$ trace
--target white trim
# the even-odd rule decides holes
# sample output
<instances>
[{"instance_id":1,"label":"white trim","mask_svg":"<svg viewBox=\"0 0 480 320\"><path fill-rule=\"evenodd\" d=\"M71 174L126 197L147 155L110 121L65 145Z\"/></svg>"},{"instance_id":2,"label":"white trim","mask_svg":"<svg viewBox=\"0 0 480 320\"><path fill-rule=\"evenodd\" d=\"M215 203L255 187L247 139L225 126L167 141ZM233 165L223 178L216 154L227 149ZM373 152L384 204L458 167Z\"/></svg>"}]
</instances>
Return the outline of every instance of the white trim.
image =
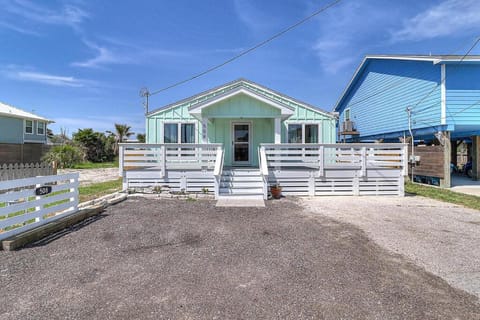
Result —
<instances>
[{"instance_id":1,"label":"white trim","mask_svg":"<svg viewBox=\"0 0 480 320\"><path fill-rule=\"evenodd\" d=\"M201 125L202 131L201 129L202 140L201 138L203 144L209 143L208 132L208 122L209 122L208 118L202 118Z\"/></svg>"},{"instance_id":2,"label":"white trim","mask_svg":"<svg viewBox=\"0 0 480 320\"><path fill-rule=\"evenodd\" d=\"M198 121L192 120L187 120L183 121L179 120L180 121L161 121L161 135L160 137L161 143L165 143L164 141L165 131L164 133L165 124L176 124L177 126L177 136L178 142L177 140L176 144L182 144L181 141L181 124L194 124L194 128L195 134L194 139L195 137L195 142L193 143L198 143L198 138L199 134L198 129L198 124L197 126ZM170 144L172 143L167 143Z\"/></svg>"},{"instance_id":3,"label":"white trim","mask_svg":"<svg viewBox=\"0 0 480 320\"><path fill-rule=\"evenodd\" d=\"M279 118L275 118L274 121L274 140L275 144L280 144L281 142L281 119Z\"/></svg>"},{"instance_id":4,"label":"white trim","mask_svg":"<svg viewBox=\"0 0 480 320\"><path fill-rule=\"evenodd\" d=\"M239 94L244 94L255 99L263 102L271 106L280 110L282 116L290 116L294 114L294 110L279 103L272 100L266 98L260 95L253 91L241 87L235 89L227 94L221 95L216 96L207 102L203 102L195 105L189 108L189 113L193 115L200 115L203 109L230 98ZM261 117L264 118L269 118L267 117Z\"/></svg>"},{"instance_id":5,"label":"white trim","mask_svg":"<svg viewBox=\"0 0 480 320\"><path fill-rule=\"evenodd\" d=\"M34 120L25 119L24 122L24 134L31 135L35 134L34 133ZM32 127L32 132L27 132L27 127L26 123L27 121L31 121L32 124L31 129Z\"/></svg>"},{"instance_id":6,"label":"white trim","mask_svg":"<svg viewBox=\"0 0 480 320\"><path fill-rule=\"evenodd\" d=\"M231 123L231 135L230 133L231 139L231 161L232 165L235 165L248 166L252 164L252 159L253 131L253 122L251 121L240 121L232 120ZM244 124L248 125L248 133L249 131L248 138L248 161L242 162L235 161L235 151L234 126L237 125L246 125Z\"/></svg>"},{"instance_id":7,"label":"white trim","mask_svg":"<svg viewBox=\"0 0 480 320\"><path fill-rule=\"evenodd\" d=\"M37 135L40 135L45 136L46 134L46 126L45 122L41 121L36 121L37 127L36 125L37 130L35 131L37 131ZM43 133L39 133L40 124L43 124Z\"/></svg>"},{"instance_id":8,"label":"white trim","mask_svg":"<svg viewBox=\"0 0 480 320\"><path fill-rule=\"evenodd\" d=\"M446 124L446 65L442 63L441 68L441 82L440 86L441 98L441 124L444 125Z\"/></svg>"},{"instance_id":9,"label":"white trim","mask_svg":"<svg viewBox=\"0 0 480 320\"><path fill-rule=\"evenodd\" d=\"M288 142L288 133L289 129L288 126L291 125L301 125L302 131L302 135L300 144L305 144L305 136L306 132L305 127L307 125L316 125L317 127L317 140L318 138L317 144L319 143L323 143L322 139L321 141L322 135L321 130L323 130L322 126L320 122L305 121L301 122L296 121L294 122L290 122L286 123L286 136L285 143L288 144L293 144Z\"/></svg>"}]
</instances>

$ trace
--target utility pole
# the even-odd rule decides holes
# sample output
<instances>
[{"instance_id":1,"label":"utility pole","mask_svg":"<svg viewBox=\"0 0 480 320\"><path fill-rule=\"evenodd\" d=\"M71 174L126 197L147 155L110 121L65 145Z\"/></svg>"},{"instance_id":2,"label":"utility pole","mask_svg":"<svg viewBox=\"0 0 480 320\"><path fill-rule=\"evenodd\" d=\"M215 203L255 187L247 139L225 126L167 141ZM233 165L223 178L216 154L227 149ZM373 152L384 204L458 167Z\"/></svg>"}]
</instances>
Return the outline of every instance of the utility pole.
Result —
<instances>
[{"instance_id":1,"label":"utility pole","mask_svg":"<svg viewBox=\"0 0 480 320\"><path fill-rule=\"evenodd\" d=\"M414 179L414 168L415 164L414 145L414 138L412 130L411 118L412 110L411 106L407 106L406 110L408 117L408 127L411 138L411 154L410 161L409 161L411 164L411 180L413 183Z\"/></svg>"},{"instance_id":2,"label":"utility pole","mask_svg":"<svg viewBox=\"0 0 480 320\"><path fill-rule=\"evenodd\" d=\"M149 111L149 99L150 93L148 89L148 88L145 87L140 90L140 96L145 98L145 102L143 103L145 111L145 115L147 115Z\"/></svg>"}]
</instances>

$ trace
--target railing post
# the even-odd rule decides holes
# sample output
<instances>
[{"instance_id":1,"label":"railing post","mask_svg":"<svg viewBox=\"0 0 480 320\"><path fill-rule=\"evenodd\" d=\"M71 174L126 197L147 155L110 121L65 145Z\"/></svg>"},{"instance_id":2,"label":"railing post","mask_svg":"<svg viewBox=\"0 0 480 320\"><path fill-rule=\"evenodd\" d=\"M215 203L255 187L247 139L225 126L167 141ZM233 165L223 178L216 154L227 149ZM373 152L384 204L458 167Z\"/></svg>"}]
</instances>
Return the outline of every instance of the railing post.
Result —
<instances>
[{"instance_id":1,"label":"railing post","mask_svg":"<svg viewBox=\"0 0 480 320\"><path fill-rule=\"evenodd\" d=\"M166 172L166 147L167 146L163 145L160 148L160 161L161 173L161 177L164 177Z\"/></svg>"},{"instance_id":2,"label":"railing post","mask_svg":"<svg viewBox=\"0 0 480 320\"><path fill-rule=\"evenodd\" d=\"M365 177L366 175L367 162L366 151L366 147L362 147L361 152L361 172L360 177Z\"/></svg>"},{"instance_id":3,"label":"railing post","mask_svg":"<svg viewBox=\"0 0 480 320\"><path fill-rule=\"evenodd\" d=\"M119 145L119 171L118 175L121 176L123 176L124 164L124 146Z\"/></svg>"},{"instance_id":4,"label":"railing post","mask_svg":"<svg viewBox=\"0 0 480 320\"><path fill-rule=\"evenodd\" d=\"M408 159L408 148L406 144L404 144L402 148L402 156L403 154L402 160L403 176L407 176L408 174L408 166L409 168Z\"/></svg>"},{"instance_id":5,"label":"railing post","mask_svg":"<svg viewBox=\"0 0 480 320\"><path fill-rule=\"evenodd\" d=\"M318 164L319 168L318 171L318 175L319 177L323 177L324 175L324 153L325 151L324 146L320 146L319 149L319 153Z\"/></svg>"}]
</instances>

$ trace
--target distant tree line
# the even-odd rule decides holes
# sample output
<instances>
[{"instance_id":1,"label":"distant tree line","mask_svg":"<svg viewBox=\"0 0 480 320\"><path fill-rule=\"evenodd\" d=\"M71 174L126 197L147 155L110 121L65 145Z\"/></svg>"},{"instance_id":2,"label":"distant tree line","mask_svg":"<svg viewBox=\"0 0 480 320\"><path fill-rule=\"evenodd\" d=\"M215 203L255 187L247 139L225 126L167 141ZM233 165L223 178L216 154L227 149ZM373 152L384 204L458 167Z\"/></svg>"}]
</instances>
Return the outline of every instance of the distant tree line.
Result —
<instances>
[{"instance_id":1,"label":"distant tree line","mask_svg":"<svg viewBox=\"0 0 480 320\"><path fill-rule=\"evenodd\" d=\"M108 162L115 161L118 155L118 144L124 142L135 133L131 131L131 127L126 124L114 124L114 131L98 132L90 128L80 129L76 132L72 134L72 138L70 139L63 128L59 134L53 134L50 130L47 134L50 140L54 145L42 160L50 162L55 161L60 168L67 168L82 162ZM137 134L137 141L145 143L145 134Z\"/></svg>"}]
</instances>

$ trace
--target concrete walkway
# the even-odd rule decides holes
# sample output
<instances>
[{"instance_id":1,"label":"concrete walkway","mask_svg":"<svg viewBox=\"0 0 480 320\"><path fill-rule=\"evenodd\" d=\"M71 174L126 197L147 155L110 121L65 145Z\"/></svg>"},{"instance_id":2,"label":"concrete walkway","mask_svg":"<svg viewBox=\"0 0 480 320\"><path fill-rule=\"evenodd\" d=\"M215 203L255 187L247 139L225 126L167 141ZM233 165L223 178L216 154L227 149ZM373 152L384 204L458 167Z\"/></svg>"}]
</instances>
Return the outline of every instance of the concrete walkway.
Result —
<instances>
[{"instance_id":1,"label":"concrete walkway","mask_svg":"<svg viewBox=\"0 0 480 320\"><path fill-rule=\"evenodd\" d=\"M475 181L470 178L466 176L459 176L453 175L451 179L452 183L452 187L449 189L452 191L476 196L480 196L480 181Z\"/></svg>"}]
</instances>

